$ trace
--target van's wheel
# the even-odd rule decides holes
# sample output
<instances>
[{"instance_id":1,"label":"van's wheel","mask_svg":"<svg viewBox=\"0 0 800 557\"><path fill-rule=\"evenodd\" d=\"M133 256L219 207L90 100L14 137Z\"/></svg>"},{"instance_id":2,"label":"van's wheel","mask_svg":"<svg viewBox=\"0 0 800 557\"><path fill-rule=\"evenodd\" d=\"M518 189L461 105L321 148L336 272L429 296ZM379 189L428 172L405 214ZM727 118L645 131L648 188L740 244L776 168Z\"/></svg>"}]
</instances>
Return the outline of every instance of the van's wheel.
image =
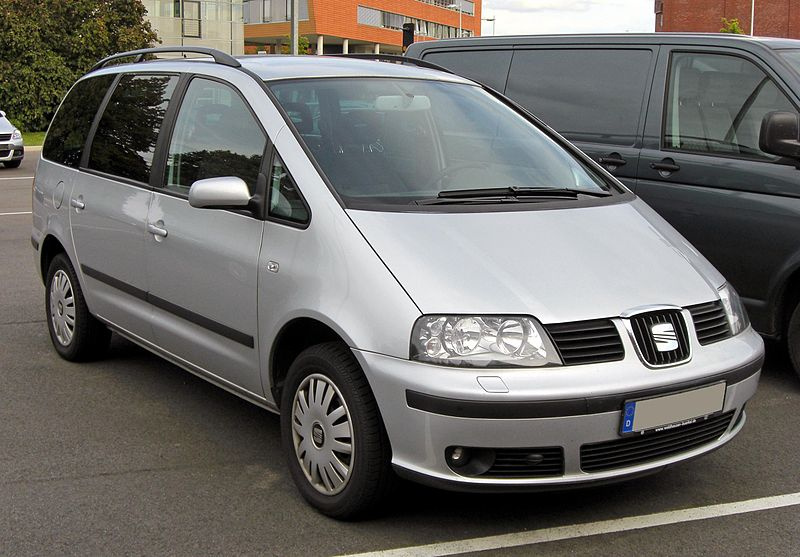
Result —
<instances>
[{"instance_id":1,"label":"van's wheel","mask_svg":"<svg viewBox=\"0 0 800 557\"><path fill-rule=\"evenodd\" d=\"M800 375L800 303L798 303L794 310L787 329L787 341L790 358L794 369L797 374Z\"/></svg>"},{"instance_id":2,"label":"van's wheel","mask_svg":"<svg viewBox=\"0 0 800 557\"><path fill-rule=\"evenodd\" d=\"M376 509L394 483L389 442L373 395L363 373L348 347L340 343L333 342L313 346L303 351L290 366L281 399L281 433L291 475L303 497L323 514L340 519L359 518Z\"/></svg>"},{"instance_id":3,"label":"van's wheel","mask_svg":"<svg viewBox=\"0 0 800 557\"><path fill-rule=\"evenodd\" d=\"M89 313L82 291L73 267L66 255L62 253L55 256L51 262L47 274L45 300L48 327L52 343L60 356L69 361L78 361L94 359L103 355L108 347L112 332Z\"/></svg>"}]
</instances>

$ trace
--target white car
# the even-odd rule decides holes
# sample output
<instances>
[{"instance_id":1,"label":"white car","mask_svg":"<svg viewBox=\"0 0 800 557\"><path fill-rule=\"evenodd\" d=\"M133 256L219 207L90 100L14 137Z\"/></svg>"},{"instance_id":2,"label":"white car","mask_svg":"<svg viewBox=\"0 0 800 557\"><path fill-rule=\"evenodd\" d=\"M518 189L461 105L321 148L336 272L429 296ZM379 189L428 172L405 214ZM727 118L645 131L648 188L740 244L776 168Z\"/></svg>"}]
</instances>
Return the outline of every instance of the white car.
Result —
<instances>
[{"instance_id":1,"label":"white car","mask_svg":"<svg viewBox=\"0 0 800 557\"><path fill-rule=\"evenodd\" d=\"M24 156L24 150L22 134L6 117L6 113L0 109L0 162L7 168L16 168L20 166Z\"/></svg>"}]
</instances>

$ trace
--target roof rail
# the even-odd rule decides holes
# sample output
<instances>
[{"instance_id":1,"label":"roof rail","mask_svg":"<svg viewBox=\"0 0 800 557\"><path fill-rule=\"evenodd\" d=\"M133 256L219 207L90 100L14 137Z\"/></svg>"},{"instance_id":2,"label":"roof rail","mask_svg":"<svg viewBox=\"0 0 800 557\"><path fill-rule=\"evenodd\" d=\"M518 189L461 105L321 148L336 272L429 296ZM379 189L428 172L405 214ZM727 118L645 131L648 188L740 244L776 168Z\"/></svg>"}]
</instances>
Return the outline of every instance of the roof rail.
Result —
<instances>
[{"instance_id":1,"label":"roof rail","mask_svg":"<svg viewBox=\"0 0 800 557\"><path fill-rule=\"evenodd\" d=\"M191 46L167 46L163 47L156 47L123 52L106 57L93 66L89 71L94 71L102 68L115 59L134 57L133 64L144 61L146 55L162 53L190 53L207 55L213 59L215 63L235 68L241 67L241 63L230 55L219 50L207 47Z\"/></svg>"},{"instance_id":2,"label":"roof rail","mask_svg":"<svg viewBox=\"0 0 800 557\"><path fill-rule=\"evenodd\" d=\"M432 69L452 74L455 73L446 68L430 62L416 58L399 55L385 54L358 53L352 54L333 54L329 56L348 58L364 59L412 65L424 68Z\"/></svg>"}]
</instances>

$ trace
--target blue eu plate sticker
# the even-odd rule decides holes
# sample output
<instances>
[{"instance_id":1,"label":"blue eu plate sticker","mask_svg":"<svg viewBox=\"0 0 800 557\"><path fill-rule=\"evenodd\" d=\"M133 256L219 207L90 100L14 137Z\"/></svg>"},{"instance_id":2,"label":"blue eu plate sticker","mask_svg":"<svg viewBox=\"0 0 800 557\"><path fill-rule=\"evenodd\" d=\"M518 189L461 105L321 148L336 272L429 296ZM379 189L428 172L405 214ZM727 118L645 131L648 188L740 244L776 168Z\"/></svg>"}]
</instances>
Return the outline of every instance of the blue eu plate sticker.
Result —
<instances>
[{"instance_id":1,"label":"blue eu plate sticker","mask_svg":"<svg viewBox=\"0 0 800 557\"><path fill-rule=\"evenodd\" d=\"M622 428L622 433L629 433L633 431L633 427L635 411L636 402L627 402L624 407L624 412Z\"/></svg>"}]
</instances>

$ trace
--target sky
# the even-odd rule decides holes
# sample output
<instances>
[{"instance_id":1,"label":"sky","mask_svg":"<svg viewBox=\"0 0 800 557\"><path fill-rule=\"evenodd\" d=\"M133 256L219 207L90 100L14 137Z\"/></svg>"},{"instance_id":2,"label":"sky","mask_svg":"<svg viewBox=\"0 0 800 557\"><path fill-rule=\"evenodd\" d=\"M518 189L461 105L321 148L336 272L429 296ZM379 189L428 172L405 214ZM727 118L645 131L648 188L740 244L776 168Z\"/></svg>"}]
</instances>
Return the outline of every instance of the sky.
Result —
<instances>
[{"instance_id":1,"label":"sky","mask_svg":"<svg viewBox=\"0 0 800 557\"><path fill-rule=\"evenodd\" d=\"M482 18L496 18L494 31L496 35L525 34L594 33L625 32L654 32L654 0L484 0ZM492 23L483 21L482 35L492 35Z\"/></svg>"}]
</instances>

